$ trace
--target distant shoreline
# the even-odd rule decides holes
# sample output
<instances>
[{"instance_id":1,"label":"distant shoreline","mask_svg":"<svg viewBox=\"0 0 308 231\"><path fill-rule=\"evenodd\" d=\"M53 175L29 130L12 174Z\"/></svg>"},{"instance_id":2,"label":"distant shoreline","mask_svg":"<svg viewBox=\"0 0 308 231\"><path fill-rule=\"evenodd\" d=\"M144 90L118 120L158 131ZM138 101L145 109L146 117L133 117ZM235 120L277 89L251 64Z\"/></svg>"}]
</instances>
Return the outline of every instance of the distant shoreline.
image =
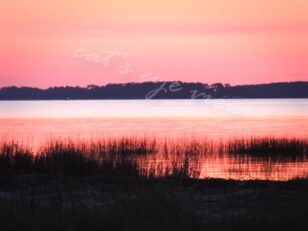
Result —
<instances>
[{"instance_id":1,"label":"distant shoreline","mask_svg":"<svg viewBox=\"0 0 308 231\"><path fill-rule=\"evenodd\" d=\"M112 99L68 99L70 100L62 99L0 99L0 102L3 102L8 101L6 102L15 101L165 101L170 100L174 101L191 100L199 100L197 101L206 100L268 100L292 100L292 99L296 100L296 99L300 100L302 99L303 100L308 99L308 97L304 97L302 98L242 98L238 99L234 98L222 98L202 99L190 99L186 98L180 99L170 99L166 98L156 99Z\"/></svg>"},{"instance_id":2,"label":"distant shoreline","mask_svg":"<svg viewBox=\"0 0 308 231\"><path fill-rule=\"evenodd\" d=\"M190 83L177 81L175 82L151 82L137 83L115 84L109 84L104 86L90 85L86 87L71 87L67 86L63 87L53 87L46 89L27 87L19 87L13 86L0 88L0 101L9 100L146 100L175 100L196 99L200 100L215 99L303 99L308 98L308 82L295 82L277 83L250 85L231 86L227 84L218 83L210 85L203 83Z\"/></svg>"}]
</instances>

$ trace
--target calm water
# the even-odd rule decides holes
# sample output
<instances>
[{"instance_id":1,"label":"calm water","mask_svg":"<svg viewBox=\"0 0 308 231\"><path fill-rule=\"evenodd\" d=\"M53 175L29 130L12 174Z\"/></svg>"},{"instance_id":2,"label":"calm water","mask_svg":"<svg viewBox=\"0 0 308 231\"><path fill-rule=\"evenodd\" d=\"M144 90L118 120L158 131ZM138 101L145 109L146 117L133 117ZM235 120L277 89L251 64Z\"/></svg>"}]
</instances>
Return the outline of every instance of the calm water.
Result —
<instances>
[{"instance_id":1,"label":"calm water","mask_svg":"<svg viewBox=\"0 0 308 231\"><path fill-rule=\"evenodd\" d=\"M106 100L84 101L0 101L0 138L5 139L13 139L35 147L47 140L55 138L86 139L96 139L113 136L142 136L162 138L182 139L186 137L200 136L215 140L225 139L237 137L263 136L294 137L308 138L308 99L267 99L263 100L235 99L227 100ZM211 177L217 177L237 179L262 179L285 180L297 177L303 177L308 176L308 166L306 160L294 161L276 161L252 159L248 157L239 159L233 156L213 156L191 161L192 172L197 171L200 178ZM143 170L155 172L156 175L163 174L170 164L170 160L158 155L150 155L139 159Z\"/></svg>"}]
</instances>

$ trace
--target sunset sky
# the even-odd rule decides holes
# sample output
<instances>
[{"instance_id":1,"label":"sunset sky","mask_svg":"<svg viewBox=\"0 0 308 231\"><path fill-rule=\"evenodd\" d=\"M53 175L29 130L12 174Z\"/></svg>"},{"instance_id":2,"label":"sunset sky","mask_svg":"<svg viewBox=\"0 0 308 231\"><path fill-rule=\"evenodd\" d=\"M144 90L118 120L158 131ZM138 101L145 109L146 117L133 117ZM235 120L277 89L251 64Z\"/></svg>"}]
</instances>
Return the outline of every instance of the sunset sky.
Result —
<instances>
[{"instance_id":1,"label":"sunset sky","mask_svg":"<svg viewBox=\"0 0 308 231\"><path fill-rule=\"evenodd\" d=\"M308 80L308 0L158 0L154 1L142 0L43 0L1 0L0 5L0 86L14 85L43 87L69 85L77 85L84 86L90 84L102 85L113 82L139 82L147 80L169 80L196 81L208 83L219 82L237 84ZM106 52L113 53L108 59Z\"/></svg>"}]
</instances>

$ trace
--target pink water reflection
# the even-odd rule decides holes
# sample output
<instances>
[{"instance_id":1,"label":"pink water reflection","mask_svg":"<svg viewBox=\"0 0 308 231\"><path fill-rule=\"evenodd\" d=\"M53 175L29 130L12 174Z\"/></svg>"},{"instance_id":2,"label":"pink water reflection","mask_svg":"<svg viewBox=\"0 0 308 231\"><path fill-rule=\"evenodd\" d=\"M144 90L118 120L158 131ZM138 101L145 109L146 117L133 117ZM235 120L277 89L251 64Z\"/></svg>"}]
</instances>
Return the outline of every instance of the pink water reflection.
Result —
<instances>
[{"instance_id":1,"label":"pink water reflection","mask_svg":"<svg viewBox=\"0 0 308 231\"><path fill-rule=\"evenodd\" d=\"M217 155L204 155L206 156L190 157L188 160L188 174L192 177L200 179L212 178L216 178L240 180L261 180L284 181L299 178L306 178L308 175L308 159L295 160L285 159L284 160L259 158L252 158L251 156L247 156ZM182 156L178 157L175 156L168 158L162 155L148 155L143 157L138 157L138 164L142 173L148 176L153 175L159 177L171 174L176 168L180 169L185 165L185 161Z\"/></svg>"},{"instance_id":2,"label":"pink water reflection","mask_svg":"<svg viewBox=\"0 0 308 231\"><path fill-rule=\"evenodd\" d=\"M38 147L50 139L59 139L68 138L72 140L94 140L102 138L125 136L140 136L155 137L159 140L169 139L194 139L194 137L206 137L212 140L231 139L237 137L293 137L308 138L308 100L282 100L233 100L199 101L193 100L120 101L0 101L0 137L5 140L14 140L33 147ZM293 161L277 161L234 157L213 155L189 159L189 175L199 178L215 178L284 180L308 176L308 164L306 160ZM159 154L143 156L138 159L140 170L147 174L152 174L159 176L167 174L174 165L183 165L183 159L173 159L177 156L167 158Z\"/></svg>"},{"instance_id":3,"label":"pink water reflection","mask_svg":"<svg viewBox=\"0 0 308 231\"><path fill-rule=\"evenodd\" d=\"M11 119L0 119L0 127L1 125L0 137L8 139L12 139L24 142L28 144L38 144L47 139L68 137L72 139L95 139L100 137L113 136L143 135L159 137L200 136L206 136L213 139L252 136L308 137L308 117L286 117L282 118L257 118L253 119L249 118L243 119L231 118L206 119L200 118L105 118L74 118L70 119L66 118L60 119L40 118L26 119L17 118Z\"/></svg>"}]
</instances>

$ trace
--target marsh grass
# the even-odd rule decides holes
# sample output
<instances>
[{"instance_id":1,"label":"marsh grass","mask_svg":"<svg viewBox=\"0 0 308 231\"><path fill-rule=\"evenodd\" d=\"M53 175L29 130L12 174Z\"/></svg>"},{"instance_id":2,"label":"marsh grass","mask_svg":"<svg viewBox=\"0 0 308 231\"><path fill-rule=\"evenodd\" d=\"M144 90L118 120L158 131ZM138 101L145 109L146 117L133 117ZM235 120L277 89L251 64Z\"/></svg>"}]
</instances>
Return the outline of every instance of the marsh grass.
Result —
<instances>
[{"instance_id":1,"label":"marsh grass","mask_svg":"<svg viewBox=\"0 0 308 231\"><path fill-rule=\"evenodd\" d=\"M0 175L22 174L26 174L30 173L33 169L33 161L34 155L31 149L28 148L12 141L13 142L3 142L0 146Z\"/></svg>"},{"instance_id":2,"label":"marsh grass","mask_svg":"<svg viewBox=\"0 0 308 231\"><path fill-rule=\"evenodd\" d=\"M78 231L111 230L179 230L291 230L307 230L307 179L287 182L255 181L244 182L219 179L196 179L191 176L191 161L198 162L200 157L207 155L222 155L281 156L307 156L307 141L296 139L279 139L269 138L259 139L255 138L213 142L205 139L200 139L160 142L154 139L134 138L119 138L86 142L82 141L75 142L67 140L50 141L35 150L15 142L4 142L0 144L0 227L4 230L74 230ZM149 175L141 173L136 160L152 154L154 159L157 152L164 158L172 161L172 167L164 176L158 177L154 173ZM286 193L289 197L280 199ZM246 216L246 211L250 211L250 216ZM298 196L296 190L302 190ZM214 216L215 210L219 216ZM221 192L216 195L212 192Z\"/></svg>"},{"instance_id":3,"label":"marsh grass","mask_svg":"<svg viewBox=\"0 0 308 231\"><path fill-rule=\"evenodd\" d=\"M296 138L286 139L288 138L270 138L259 138L241 139L237 139L228 141L228 153L236 154L240 155L244 154L248 155L261 156L306 156L308 153L308 144L307 140Z\"/></svg>"},{"instance_id":4,"label":"marsh grass","mask_svg":"<svg viewBox=\"0 0 308 231\"><path fill-rule=\"evenodd\" d=\"M210 140L202 139L175 141L166 141L160 142L155 139L139 138L118 138L114 139L104 139L90 142L82 141L75 142L67 140L60 140L51 141L43 145L35 151L34 150L13 141L0 143L0 177L6 177L24 175L28 175L78 178L95 176L140 177L145 176L138 167L137 160L141 157L158 153L161 153L166 160L174 159L171 167L165 175L181 178L187 177L191 171L190 166L190 162L198 163L198 158L207 155L249 155L255 157L306 157L308 153L308 141L295 138L291 139L279 138L260 138L238 139L214 142ZM155 173L147 174L146 177L155 177Z\"/></svg>"}]
</instances>

